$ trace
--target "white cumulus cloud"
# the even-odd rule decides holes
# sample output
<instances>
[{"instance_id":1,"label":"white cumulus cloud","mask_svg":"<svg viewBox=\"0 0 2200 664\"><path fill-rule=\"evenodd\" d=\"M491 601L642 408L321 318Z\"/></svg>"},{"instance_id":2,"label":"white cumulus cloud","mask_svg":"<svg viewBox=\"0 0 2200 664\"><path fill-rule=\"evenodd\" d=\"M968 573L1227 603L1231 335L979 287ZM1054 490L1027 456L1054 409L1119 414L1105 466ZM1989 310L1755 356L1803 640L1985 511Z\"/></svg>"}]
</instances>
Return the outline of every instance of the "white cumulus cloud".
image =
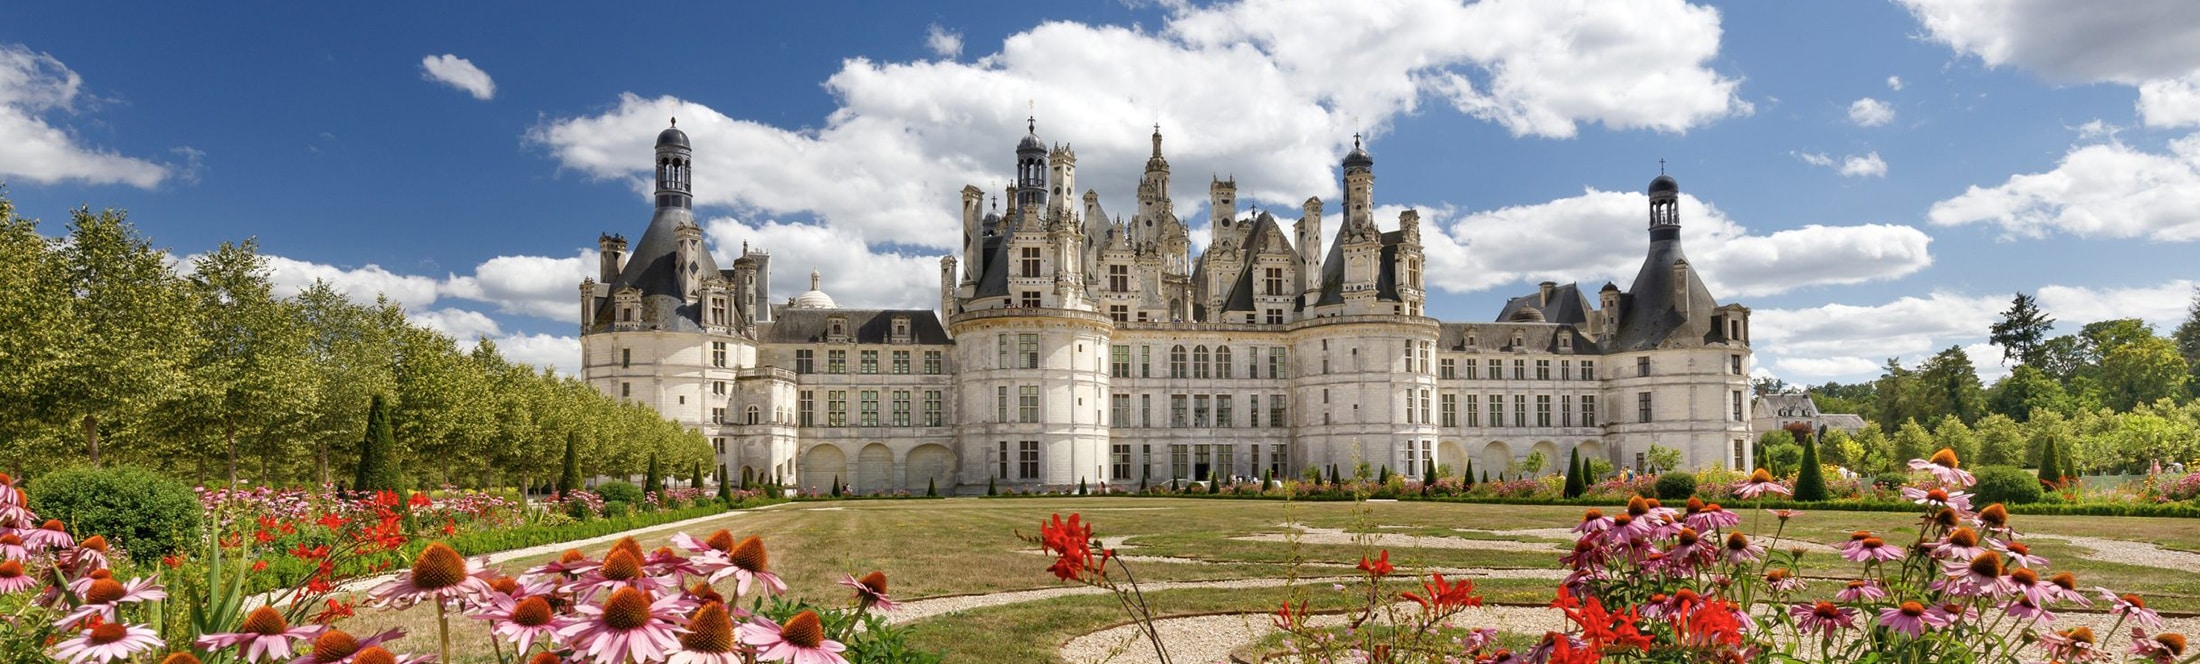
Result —
<instances>
[{"instance_id":1,"label":"white cumulus cloud","mask_svg":"<svg viewBox=\"0 0 2200 664\"><path fill-rule=\"evenodd\" d=\"M1841 175L1853 177L1884 177L1887 171L1887 163L1874 151L1862 156L1849 156L1843 162L1839 171Z\"/></svg>"},{"instance_id":2,"label":"white cumulus cloud","mask_svg":"<svg viewBox=\"0 0 2200 664\"><path fill-rule=\"evenodd\" d=\"M511 334L492 338L499 352L507 361L552 370L561 375L571 377L579 375L582 349L578 337L543 334Z\"/></svg>"},{"instance_id":3,"label":"white cumulus cloud","mask_svg":"<svg viewBox=\"0 0 2200 664\"><path fill-rule=\"evenodd\" d=\"M1810 165L1823 167L1831 167L1834 163L1833 159L1824 153L1812 153L1806 152L1790 151L1790 154L1802 161Z\"/></svg>"},{"instance_id":4,"label":"white cumulus cloud","mask_svg":"<svg viewBox=\"0 0 2200 664\"><path fill-rule=\"evenodd\" d=\"M1890 75L1886 80L1886 84L1892 91L1899 91L1903 89L1904 85L1904 81L1898 76Z\"/></svg>"},{"instance_id":5,"label":"white cumulus cloud","mask_svg":"<svg viewBox=\"0 0 2200 664\"><path fill-rule=\"evenodd\" d=\"M959 33L951 31L936 23L928 26L926 37L926 45L936 56L951 59L959 55L963 47L963 40Z\"/></svg>"},{"instance_id":6,"label":"white cumulus cloud","mask_svg":"<svg viewBox=\"0 0 2200 664\"><path fill-rule=\"evenodd\" d=\"M467 93L479 100L491 100L495 93L495 84L490 76L467 59L450 54L424 56L421 63L424 79L444 84Z\"/></svg>"},{"instance_id":7,"label":"white cumulus cloud","mask_svg":"<svg viewBox=\"0 0 2200 664\"><path fill-rule=\"evenodd\" d=\"M409 310L406 318L414 325L439 332L456 340L462 348L469 347L483 337L493 338L500 334L501 326L497 321L487 315L475 311L453 308Z\"/></svg>"},{"instance_id":8,"label":"white cumulus cloud","mask_svg":"<svg viewBox=\"0 0 2200 664\"><path fill-rule=\"evenodd\" d=\"M438 301L439 280L426 276L397 274L372 264L357 268L347 268L292 259L280 256L266 255L275 294L285 297L292 296L308 288L317 280L328 282L333 289L356 303L369 304L384 296L410 311L421 311Z\"/></svg>"},{"instance_id":9,"label":"white cumulus cloud","mask_svg":"<svg viewBox=\"0 0 2200 664\"><path fill-rule=\"evenodd\" d=\"M477 265L471 275L449 275L440 286L440 291L449 296L496 304L499 312L522 314L554 320L577 320L579 313L578 284L584 279L598 277L599 256L595 250L587 249L572 257L560 258L533 256L499 256Z\"/></svg>"},{"instance_id":10,"label":"white cumulus cloud","mask_svg":"<svg viewBox=\"0 0 2200 664\"><path fill-rule=\"evenodd\" d=\"M1864 97L1853 102L1848 109L1848 116L1850 121L1860 126L1871 127L1885 125L1892 121L1895 116L1895 111L1889 104L1870 97Z\"/></svg>"},{"instance_id":11,"label":"white cumulus cloud","mask_svg":"<svg viewBox=\"0 0 2200 664\"><path fill-rule=\"evenodd\" d=\"M2184 0L2130 0L2115 3L2110 12L2093 3L2022 0L1899 0L1927 30L1928 37L1949 46L1959 54L1975 56L1990 67L2013 66L2031 70L2052 81L2062 83L2108 82L2135 87L2140 95L2136 109L2147 126L2200 126L2200 51L2200 4Z\"/></svg>"},{"instance_id":12,"label":"white cumulus cloud","mask_svg":"<svg viewBox=\"0 0 2200 664\"><path fill-rule=\"evenodd\" d=\"M91 184L122 184L152 189L173 173L173 167L84 145L69 129L52 123L51 116L74 114L82 91L82 77L53 56L11 44L0 44L0 178L12 177L39 184L73 181Z\"/></svg>"},{"instance_id":13,"label":"white cumulus cloud","mask_svg":"<svg viewBox=\"0 0 2200 664\"><path fill-rule=\"evenodd\" d=\"M2089 238L2146 238L2158 241L2186 242L2200 239L2200 216L2192 212L2200 207L2200 133L2172 141L2166 154L2148 153L2114 141L2073 147L2055 168L2046 172L2014 175L1998 186L1969 188L1962 194L1933 204L1928 215L1932 223L1945 226L1978 223L1997 224L2007 235L2038 238L2058 232Z\"/></svg>"}]
</instances>

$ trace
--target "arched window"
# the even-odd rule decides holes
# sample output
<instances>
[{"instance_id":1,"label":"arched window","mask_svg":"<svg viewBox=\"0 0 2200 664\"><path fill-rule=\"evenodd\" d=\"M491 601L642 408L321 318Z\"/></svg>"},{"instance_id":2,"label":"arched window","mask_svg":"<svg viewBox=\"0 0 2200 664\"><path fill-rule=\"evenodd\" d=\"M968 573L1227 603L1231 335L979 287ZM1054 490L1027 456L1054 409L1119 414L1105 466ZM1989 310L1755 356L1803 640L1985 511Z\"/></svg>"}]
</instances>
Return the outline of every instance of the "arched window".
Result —
<instances>
[{"instance_id":1,"label":"arched window","mask_svg":"<svg viewBox=\"0 0 2200 664\"><path fill-rule=\"evenodd\" d=\"M1186 366L1187 359L1186 348L1181 345L1175 345L1170 352L1170 378L1183 378L1188 377Z\"/></svg>"},{"instance_id":2,"label":"arched window","mask_svg":"<svg viewBox=\"0 0 2200 664\"><path fill-rule=\"evenodd\" d=\"M1207 346L1199 345L1193 349L1193 369L1195 378L1208 378L1210 374L1209 369L1209 352Z\"/></svg>"},{"instance_id":3,"label":"arched window","mask_svg":"<svg viewBox=\"0 0 2200 664\"><path fill-rule=\"evenodd\" d=\"M749 405L745 412L745 423L751 425L760 424L760 407L753 405Z\"/></svg>"},{"instance_id":4,"label":"arched window","mask_svg":"<svg viewBox=\"0 0 2200 664\"><path fill-rule=\"evenodd\" d=\"M1233 372L1232 366L1233 360L1233 354L1227 346L1218 346L1215 351L1215 377L1223 379L1232 378Z\"/></svg>"}]
</instances>

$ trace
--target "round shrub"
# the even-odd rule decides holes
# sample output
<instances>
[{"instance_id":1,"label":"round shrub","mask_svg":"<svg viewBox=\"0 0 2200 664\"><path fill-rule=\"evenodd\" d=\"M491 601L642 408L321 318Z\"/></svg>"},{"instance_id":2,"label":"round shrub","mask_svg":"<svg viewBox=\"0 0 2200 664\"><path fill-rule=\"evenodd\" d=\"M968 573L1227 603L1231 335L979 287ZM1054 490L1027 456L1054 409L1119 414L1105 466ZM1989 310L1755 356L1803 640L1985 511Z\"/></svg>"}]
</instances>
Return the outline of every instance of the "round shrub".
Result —
<instances>
[{"instance_id":1,"label":"round shrub","mask_svg":"<svg viewBox=\"0 0 2200 664\"><path fill-rule=\"evenodd\" d=\"M641 489L632 484L624 482L608 482L596 487L594 492L607 502L617 501L632 505L642 502L644 497Z\"/></svg>"},{"instance_id":2,"label":"round shrub","mask_svg":"<svg viewBox=\"0 0 2200 664\"><path fill-rule=\"evenodd\" d=\"M1875 487L1885 490L1894 490L1910 482L1911 478L1910 474L1906 472L1887 472L1872 476L1871 482Z\"/></svg>"},{"instance_id":3,"label":"round shrub","mask_svg":"<svg viewBox=\"0 0 2200 664\"><path fill-rule=\"evenodd\" d=\"M1972 488L1978 506L1999 502L2013 505L2034 503L2042 500L2043 490L2036 476L2021 469L2009 466L1988 466L1977 469L1975 473L1977 482Z\"/></svg>"},{"instance_id":4,"label":"round shrub","mask_svg":"<svg viewBox=\"0 0 2200 664\"><path fill-rule=\"evenodd\" d=\"M1658 498L1662 501L1684 501L1695 494L1697 482L1693 474L1683 471L1674 471L1660 474L1654 482L1654 488Z\"/></svg>"},{"instance_id":5,"label":"round shrub","mask_svg":"<svg viewBox=\"0 0 2200 664\"><path fill-rule=\"evenodd\" d=\"M75 468L60 470L35 478L24 489L32 510L44 518L61 520L78 539L97 534L128 551L133 559L144 564L195 545L204 521L203 509L193 490L183 482L143 468L124 466L105 468Z\"/></svg>"},{"instance_id":6,"label":"round shrub","mask_svg":"<svg viewBox=\"0 0 2200 664\"><path fill-rule=\"evenodd\" d=\"M631 513L630 503L619 500L607 500L604 505L603 513L606 518L615 518L627 516Z\"/></svg>"}]
</instances>

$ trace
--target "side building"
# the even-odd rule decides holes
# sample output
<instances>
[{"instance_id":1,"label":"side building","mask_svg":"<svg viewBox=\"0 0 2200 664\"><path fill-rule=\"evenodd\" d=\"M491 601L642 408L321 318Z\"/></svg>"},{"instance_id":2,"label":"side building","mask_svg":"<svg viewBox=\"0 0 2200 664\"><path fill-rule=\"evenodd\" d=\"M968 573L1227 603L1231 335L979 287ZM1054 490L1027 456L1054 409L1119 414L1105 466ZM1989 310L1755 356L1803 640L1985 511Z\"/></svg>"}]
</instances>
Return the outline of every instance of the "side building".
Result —
<instances>
[{"instance_id":1,"label":"side building","mask_svg":"<svg viewBox=\"0 0 2200 664\"><path fill-rule=\"evenodd\" d=\"M744 246L722 270L707 249L691 212L691 147L684 132L669 127L657 139L656 214L631 253L623 236L602 236L602 274L581 284L583 377L608 394L648 404L712 439L723 478L775 480L818 490L838 481L859 491L974 491L986 486L1123 485L1381 467L1410 476L1475 467L1495 472L1555 472L1573 450L1624 467L1641 467L1652 444L1679 449L1687 466L1750 466L1749 309L1716 301L1682 252L1678 184L1662 174L1650 184L1648 255L1627 291L1607 283L1592 297L1573 284L1546 283L1506 304L1493 322L1444 322L1425 316L1425 263L1418 214L1405 210L1386 231L1373 214L1374 159L1358 142L1343 160L1342 227L1323 246L1323 200L1307 198L1288 232L1272 213L1240 214L1234 180L1209 182L1211 244L1195 257L1188 227L1176 216L1159 129L1128 219L1107 214L1093 189L1076 195L1074 149L1041 141L1033 123L1015 147L1015 178L992 204L976 186L962 189L960 255L941 258L939 309L840 309L812 273L809 291L772 305L768 253Z\"/></svg>"}]
</instances>

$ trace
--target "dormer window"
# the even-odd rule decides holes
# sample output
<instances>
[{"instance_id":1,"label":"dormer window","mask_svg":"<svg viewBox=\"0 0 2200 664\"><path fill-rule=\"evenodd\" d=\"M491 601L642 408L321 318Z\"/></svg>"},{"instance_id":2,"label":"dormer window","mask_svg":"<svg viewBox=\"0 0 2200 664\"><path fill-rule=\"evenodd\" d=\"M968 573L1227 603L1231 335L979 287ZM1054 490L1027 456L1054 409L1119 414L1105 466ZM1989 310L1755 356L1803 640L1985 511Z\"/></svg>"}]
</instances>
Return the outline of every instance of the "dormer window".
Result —
<instances>
[{"instance_id":1,"label":"dormer window","mask_svg":"<svg viewBox=\"0 0 2200 664\"><path fill-rule=\"evenodd\" d=\"M1511 339L1511 347L1516 349L1525 347L1524 337L1521 333L1515 332Z\"/></svg>"},{"instance_id":2,"label":"dormer window","mask_svg":"<svg viewBox=\"0 0 2200 664\"><path fill-rule=\"evenodd\" d=\"M1567 334L1561 333L1558 338L1558 346L1561 351L1569 351L1572 349L1571 340L1571 336Z\"/></svg>"},{"instance_id":3,"label":"dormer window","mask_svg":"<svg viewBox=\"0 0 2200 664\"><path fill-rule=\"evenodd\" d=\"M908 343L910 340L910 326L909 319L905 316L896 316L892 322L892 338L895 343Z\"/></svg>"},{"instance_id":4,"label":"dormer window","mask_svg":"<svg viewBox=\"0 0 2200 664\"><path fill-rule=\"evenodd\" d=\"M846 318L842 316L833 316L828 319L828 341L837 342L842 342L846 341L848 335Z\"/></svg>"}]
</instances>

